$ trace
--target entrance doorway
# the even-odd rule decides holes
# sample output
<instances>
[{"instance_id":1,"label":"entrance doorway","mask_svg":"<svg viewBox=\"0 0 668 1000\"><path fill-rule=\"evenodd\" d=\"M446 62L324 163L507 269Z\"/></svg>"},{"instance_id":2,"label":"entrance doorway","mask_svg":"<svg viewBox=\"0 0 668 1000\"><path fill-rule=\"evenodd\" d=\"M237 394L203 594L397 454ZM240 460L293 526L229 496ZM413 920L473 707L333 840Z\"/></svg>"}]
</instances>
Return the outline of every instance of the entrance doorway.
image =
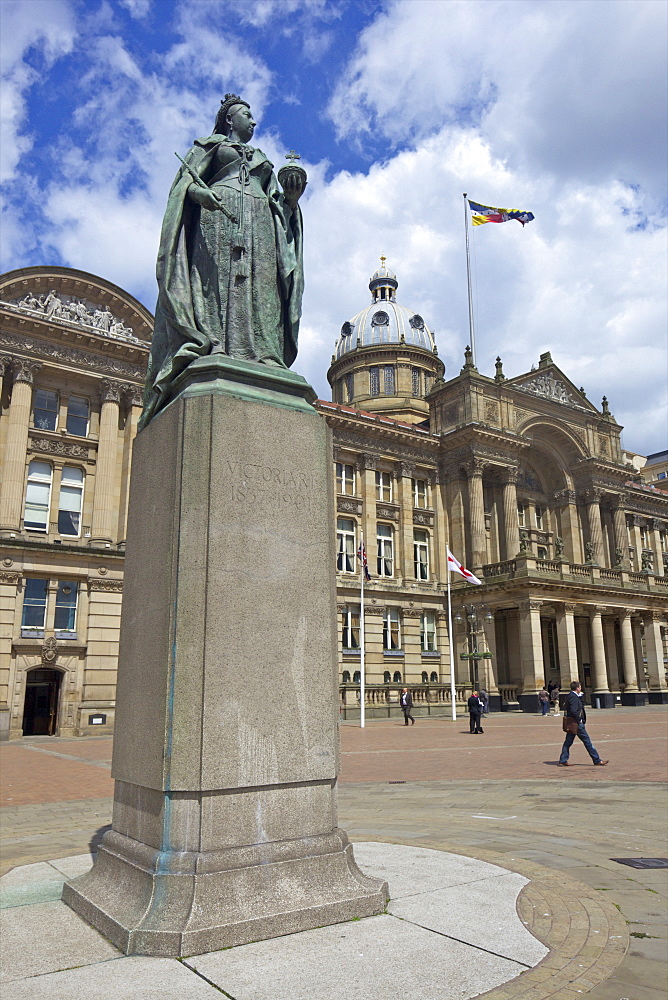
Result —
<instances>
[{"instance_id":1,"label":"entrance doorway","mask_svg":"<svg viewBox=\"0 0 668 1000\"><path fill-rule=\"evenodd\" d=\"M43 735L52 736L56 733L61 675L60 671L37 668L27 672L26 691L23 721L23 736L36 735Z\"/></svg>"}]
</instances>

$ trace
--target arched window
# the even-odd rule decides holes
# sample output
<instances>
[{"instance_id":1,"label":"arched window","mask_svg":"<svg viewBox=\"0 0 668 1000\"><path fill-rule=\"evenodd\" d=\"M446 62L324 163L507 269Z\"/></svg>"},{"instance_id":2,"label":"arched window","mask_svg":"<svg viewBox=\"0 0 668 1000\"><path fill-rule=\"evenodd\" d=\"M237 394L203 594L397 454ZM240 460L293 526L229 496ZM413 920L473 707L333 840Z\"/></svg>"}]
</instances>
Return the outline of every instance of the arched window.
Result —
<instances>
[{"instance_id":1,"label":"arched window","mask_svg":"<svg viewBox=\"0 0 668 1000\"><path fill-rule=\"evenodd\" d=\"M342 674L342 683L350 683L350 673L348 670L344 670Z\"/></svg>"},{"instance_id":2,"label":"arched window","mask_svg":"<svg viewBox=\"0 0 668 1000\"><path fill-rule=\"evenodd\" d=\"M29 465L24 518L24 526L26 530L46 533L48 529L52 476L53 471L50 463L34 460Z\"/></svg>"},{"instance_id":3,"label":"arched window","mask_svg":"<svg viewBox=\"0 0 668 1000\"><path fill-rule=\"evenodd\" d=\"M431 671L430 681L434 683L438 683L438 675L436 671Z\"/></svg>"},{"instance_id":4,"label":"arched window","mask_svg":"<svg viewBox=\"0 0 668 1000\"><path fill-rule=\"evenodd\" d=\"M361 681L361 675L360 671L355 671L353 674L353 683L359 684Z\"/></svg>"},{"instance_id":5,"label":"arched window","mask_svg":"<svg viewBox=\"0 0 668 1000\"><path fill-rule=\"evenodd\" d=\"M391 681L391 675L390 671L386 670L384 673L383 677L384 679L384 683L390 683Z\"/></svg>"},{"instance_id":6,"label":"arched window","mask_svg":"<svg viewBox=\"0 0 668 1000\"><path fill-rule=\"evenodd\" d=\"M400 671L395 671L393 677L393 682L396 683L401 683L402 681L402 675Z\"/></svg>"},{"instance_id":7,"label":"arched window","mask_svg":"<svg viewBox=\"0 0 668 1000\"><path fill-rule=\"evenodd\" d=\"M426 671L422 671L422 683L428 683L428 672Z\"/></svg>"}]
</instances>

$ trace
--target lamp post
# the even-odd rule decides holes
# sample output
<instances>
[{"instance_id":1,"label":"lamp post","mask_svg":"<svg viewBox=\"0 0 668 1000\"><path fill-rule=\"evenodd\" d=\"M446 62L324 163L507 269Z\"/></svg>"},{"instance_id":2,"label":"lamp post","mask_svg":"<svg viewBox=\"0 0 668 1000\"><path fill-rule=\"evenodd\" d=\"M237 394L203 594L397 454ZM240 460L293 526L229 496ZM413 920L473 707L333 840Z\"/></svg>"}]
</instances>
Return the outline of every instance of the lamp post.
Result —
<instances>
[{"instance_id":1,"label":"lamp post","mask_svg":"<svg viewBox=\"0 0 668 1000\"><path fill-rule=\"evenodd\" d=\"M480 649L479 642L479 635L483 630L484 622L491 623L495 620L492 611L484 604L477 605L462 605L454 616L454 622L458 625L466 624L468 652L460 654L460 659L469 661L469 676L471 684L474 690L479 690L479 660L484 659L492 659L492 652Z\"/></svg>"}]
</instances>

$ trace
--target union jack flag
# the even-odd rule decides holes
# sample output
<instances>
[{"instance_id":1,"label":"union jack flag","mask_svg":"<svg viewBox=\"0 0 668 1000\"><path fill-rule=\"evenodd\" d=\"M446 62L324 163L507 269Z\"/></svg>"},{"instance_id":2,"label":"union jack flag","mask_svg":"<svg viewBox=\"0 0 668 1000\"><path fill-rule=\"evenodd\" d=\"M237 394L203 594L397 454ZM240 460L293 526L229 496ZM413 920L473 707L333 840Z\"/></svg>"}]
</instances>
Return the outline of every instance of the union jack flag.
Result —
<instances>
[{"instance_id":1,"label":"union jack flag","mask_svg":"<svg viewBox=\"0 0 668 1000\"><path fill-rule=\"evenodd\" d=\"M361 562L365 580L368 581L371 579L368 567L367 556L365 546L363 541L361 541L357 552L357 556L360 561Z\"/></svg>"}]
</instances>

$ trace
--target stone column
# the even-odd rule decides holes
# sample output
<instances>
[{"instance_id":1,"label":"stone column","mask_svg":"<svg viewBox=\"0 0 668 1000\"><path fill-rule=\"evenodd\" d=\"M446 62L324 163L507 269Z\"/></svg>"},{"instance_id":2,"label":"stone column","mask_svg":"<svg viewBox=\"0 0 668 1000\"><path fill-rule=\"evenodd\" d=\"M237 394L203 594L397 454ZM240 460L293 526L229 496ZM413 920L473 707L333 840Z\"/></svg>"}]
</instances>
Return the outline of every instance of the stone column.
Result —
<instances>
[{"instance_id":1,"label":"stone column","mask_svg":"<svg viewBox=\"0 0 668 1000\"><path fill-rule=\"evenodd\" d=\"M492 654L491 659L484 659L480 661L480 672L485 681L485 685L489 698L490 711L501 711L501 698L498 688L496 629L496 624L494 620L490 622L483 620L483 629L486 648Z\"/></svg>"},{"instance_id":2,"label":"stone column","mask_svg":"<svg viewBox=\"0 0 668 1000\"><path fill-rule=\"evenodd\" d=\"M397 496L396 501L400 504L399 521L396 540L397 575L401 574L405 583L415 582L413 555L413 511L412 478L414 474L413 466L404 462L398 462L395 467L395 480Z\"/></svg>"},{"instance_id":3,"label":"stone column","mask_svg":"<svg viewBox=\"0 0 668 1000\"><path fill-rule=\"evenodd\" d=\"M9 368L13 384L7 423L5 453L0 488L0 536L12 536L21 530L25 482L25 474L29 424L31 411L33 378L35 373L41 368L41 364L25 359L14 359L2 358L2 369Z\"/></svg>"},{"instance_id":4,"label":"stone column","mask_svg":"<svg viewBox=\"0 0 668 1000\"><path fill-rule=\"evenodd\" d=\"M578 606L571 603L565 603L557 607L556 620L560 670L560 692L568 692L572 681L580 679L577 651L574 616Z\"/></svg>"},{"instance_id":5,"label":"stone column","mask_svg":"<svg viewBox=\"0 0 668 1000\"><path fill-rule=\"evenodd\" d=\"M429 474L429 482L432 498L432 507L434 511L434 518L432 540L432 556L434 565L433 569L434 579L447 585L447 574L446 546L449 535L448 526L448 518L444 503L443 490L441 483L441 475L435 470Z\"/></svg>"},{"instance_id":6,"label":"stone column","mask_svg":"<svg viewBox=\"0 0 668 1000\"><path fill-rule=\"evenodd\" d=\"M611 506L613 518L614 536L614 544L616 550L621 550L622 556L618 568L628 571L629 567L629 543L623 498L618 496L612 499ZM617 565L617 559L613 559L613 565Z\"/></svg>"},{"instance_id":7,"label":"stone column","mask_svg":"<svg viewBox=\"0 0 668 1000\"><path fill-rule=\"evenodd\" d=\"M542 635L540 615L541 601L533 599L528 599L520 603L520 656L522 675L522 691L518 698L521 709L525 712L535 713L538 709L538 691L545 685L545 673L543 656Z\"/></svg>"},{"instance_id":8,"label":"stone column","mask_svg":"<svg viewBox=\"0 0 668 1000\"><path fill-rule=\"evenodd\" d=\"M652 519L649 524L651 535L651 545L654 555L653 571L655 576L664 576L663 556L660 537L660 531L663 525L661 520L657 519Z\"/></svg>"},{"instance_id":9,"label":"stone column","mask_svg":"<svg viewBox=\"0 0 668 1000\"><path fill-rule=\"evenodd\" d=\"M484 463L476 458L466 464L466 470L468 481L468 494L473 567L474 571L482 568L483 564L487 562L487 547L484 512L483 486L482 481Z\"/></svg>"},{"instance_id":10,"label":"stone column","mask_svg":"<svg viewBox=\"0 0 668 1000\"><path fill-rule=\"evenodd\" d=\"M100 396L102 405L96 467L94 497L90 545L110 547L114 539L115 528L114 517L117 506L114 497L117 457L119 408L123 385L109 380L103 380Z\"/></svg>"},{"instance_id":11,"label":"stone column","mask_svg":"<svg viewBox=\"0 0 668 1000\"><path fill-rule=\"evenodd\" d=\"M128 385L123 391L128 413L126 419L123 438L123 454L120 487L120 500L117 529L117 537L120 542L124 542L126 536L132 454L134 440L136 436L138 422L141 415L143 402L141 387Z\"/></svg>"},{"instance_id":12,"label":"stone column","mask_svg":"<svg viewBox=\"0 0 668 1000\"><path fill-rule=\"evenodd\" d=\"M624 609L619 616L621 645L621 665L625 688L622 694L622 705L646 705L647 695L639 690L637 679L637 669L632 624L632 612L628 609Z\"/></svg>"},{"instance_id":13,"label":"stone column","mask_svg":"<svg viewBox=\"0 0 668 1000\"><path fill-rule=\"evenodd\" d=\"M597 698L601 708L614 708L614 698L609 689L602 622L602 615L608 608L593 606L590 610L590 623L592 671L592 705L596 704Z\"/></svg>"},{"instance_id":14,"label":"stone column","mask_svg":"<svg viewBox=\"0 0 668 1000\"><path fill-rule=\"evenodd\" d=\"M356 472L360 482L360 493L363 502L361 524L364 535L364 539L370 573L373 578L377 578L377 554L376 521L375 476L376 459L374 455L368 454L360 454L355 465Z\"/></svg>"},{"instance_id":15,"label":"stone column","mask_svg":"<svg viewBox=\"0 0 668 1000\"><path fill-rule=\"evenodd\" d=\"M519 552L520 541L519 536L519 528L517 510L517 494L516 485L518 473L516 469L504 470L502 482L503 494L503 511L505 546L505 559L513 559Z\"/></svg>"},{"instance_id":16,"label":"stone column","mask_svg":"<svg viewBox=\"0 0 668 1000\"><path fill-rule=\"evenodd\" d=\"M584 501L586 505L589 533L589 539L592 546L592 562L597 565L601 565L603 561L603 545L601 525L600 496L600 491L596 490L587 490L584 495Z\"/></svg>"},{"instance_id":17,"label":"stone column","mask_svg":"<svg viewBox=\"0 0 668 1000\"><path fill-rule=\"evenodd\" d=\"M649 679L649 704L668 704L668 687L666 683L662 636L661 635L661 627L666 625L664 615L658 612L645 612L643 616L645 643L645 649Z\"/></svg>"},{"instance_id":18,"label":"stone column","mask_svg":"<svg viewBox=\"0 0 668 1000\"><path fill-rule=\"evenodd\" d=\"M559 519L560 527L560 532L564 545L565 555L567 562L582 563L583 559L580 525L575 493L571 490L564 490L554 495L554 502L555 508L562 508Z\"/></svg>"},{"instance_id":19,"label":"stone column","mask_svg":"<svg viewBox=\"0 0 668 1000\"><path fill-rule=\"evenodd\" d=\"M449 531L447 544L452 552L464 565L468 565L468 559L466 548L465 515L463 497L463 481L459 469L452 467L444 467L441 473L447 484Z\"/></svg>"}]
</instances>

